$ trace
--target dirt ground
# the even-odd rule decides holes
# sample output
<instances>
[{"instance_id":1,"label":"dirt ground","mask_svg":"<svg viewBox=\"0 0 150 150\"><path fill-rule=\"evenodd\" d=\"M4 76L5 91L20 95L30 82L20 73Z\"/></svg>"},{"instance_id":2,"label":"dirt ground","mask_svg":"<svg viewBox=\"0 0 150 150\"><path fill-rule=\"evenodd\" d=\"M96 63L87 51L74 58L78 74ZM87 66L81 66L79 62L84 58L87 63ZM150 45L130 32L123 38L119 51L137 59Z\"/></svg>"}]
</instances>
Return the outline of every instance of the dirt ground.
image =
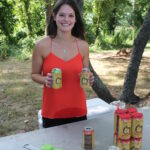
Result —
<instances>
[{"instance_id":1,"label":"dirt ground","mask_svg":"<svg viewBox=\"0 0 150 150\"><path fill-rule=\"evenodd\" d=\"M119 98L121 90L123 85L125 76L127 71L128 64L130 59L130 57L118 56L117 57L116 52L112 51L108 51L110 52L105 52L97 54L92 54L90 55L90 59L95 70L104 83L106 84L111 93L114 97ZM149 66L150 60L150 51L146 51L145 53L144 51L143 57L141 61L140 67L139 69L138 76L135 89L135 94L141 97L144 97L149 91L150 93L150 74L149 76L150 70L150 64Z\"/></svg>"},{"instance_id":2,"label":"dirt ground","mask_svg":"<svg viewBox=\"0 0 150 150\"><path fill-rule=\"evenodd\" d=\"M34 130L38 128L38 124L37 115L38 111L41 107L42 89L42 85L37 84L32 81L30 76L31 70L31 59L27 60L18 60L10 58L4 61L0 61L0 136L4 136L19 133L23 133L29 131ZM95 70L101 79L106 85L114 97L119 98L120 93L124 80L125 74L127 70L128 63L130 58L121 56L116 56L116 51L107 51L99 53L90 53L90 59L92 64ZM150 51L146 51L143 56L139 72L136 86L135 93L141 97L144 97L150 90ZM92 97L97 97L93 90L90 89L86 91L86 95L87 99L94 98Z\"/></svg>"}]
</instances>

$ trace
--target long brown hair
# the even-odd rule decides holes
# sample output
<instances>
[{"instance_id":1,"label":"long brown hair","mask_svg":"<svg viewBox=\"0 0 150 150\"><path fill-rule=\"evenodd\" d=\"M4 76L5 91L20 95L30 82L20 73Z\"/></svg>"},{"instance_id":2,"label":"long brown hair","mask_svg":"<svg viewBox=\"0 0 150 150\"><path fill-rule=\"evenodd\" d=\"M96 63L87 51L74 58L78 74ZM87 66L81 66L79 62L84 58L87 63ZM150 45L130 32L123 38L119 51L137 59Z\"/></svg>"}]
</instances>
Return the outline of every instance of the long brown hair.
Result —
<instances>
[{"instance_id":1,"label":"long brown hair","mask_svg":"<svg viewBox=\"0 0 150 150\"><path fill-rule=\"evenodd\" d=\"M53 12L51 15L47 30L47 34L53 38L56 37L57 33L57 26L55 21L53 15L56 16L61 6L65 4L69 5L74 11L75 12L76 22L72 30L72 35L79 38L84 40L85 39L84 32L84 26L81 15L79 11L78 7L75 1L73 0L57 0L57 1L54 7Z\"/></svg>"}]
</instances>

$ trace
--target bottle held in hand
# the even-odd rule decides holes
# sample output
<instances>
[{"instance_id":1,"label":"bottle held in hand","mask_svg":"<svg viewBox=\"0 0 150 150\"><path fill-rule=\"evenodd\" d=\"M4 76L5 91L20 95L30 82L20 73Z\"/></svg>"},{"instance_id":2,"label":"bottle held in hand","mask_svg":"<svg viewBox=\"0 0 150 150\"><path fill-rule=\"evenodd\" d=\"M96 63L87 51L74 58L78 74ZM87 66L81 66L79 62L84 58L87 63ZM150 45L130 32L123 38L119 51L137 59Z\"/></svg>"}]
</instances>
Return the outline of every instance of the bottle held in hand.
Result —
<instances>
[{"instance_id":1,"label":"bottle held in hand","mask_svg":"<svg viewBox=\"0 0 150 150\"><path fill-rule=\"evenodd\" d=\"M52 70L53 82L52 86L54 89L58 89L62 88L62 73L60 68L53 68Z\"/></svg>"},{"instance_id":2,"label":"bottle held in hand","mask_svg":"<svg viewBox=\"0 0 150 150\"><path fill-rule=\"evenodd\" d=\"M82 71L80 78L80 84L82 88L89 88L90 86L90 72L88 68L83 68Z\"/></svg>"}]
</instances>

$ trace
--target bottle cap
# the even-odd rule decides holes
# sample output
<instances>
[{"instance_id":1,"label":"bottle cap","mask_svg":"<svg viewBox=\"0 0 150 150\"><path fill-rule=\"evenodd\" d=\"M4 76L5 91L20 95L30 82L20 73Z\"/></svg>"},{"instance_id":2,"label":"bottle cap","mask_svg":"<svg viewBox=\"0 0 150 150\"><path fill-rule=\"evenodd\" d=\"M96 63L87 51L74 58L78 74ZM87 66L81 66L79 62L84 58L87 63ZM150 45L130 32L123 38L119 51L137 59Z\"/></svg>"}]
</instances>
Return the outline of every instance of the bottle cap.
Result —
<instances>
[{"instance_id":1,"label":"bottle cap","mask_svg":"<svg viewBox=\"0 0 150 150\"><path fill-rule=\"evenodd\" d=\"M139 112L135 113L131 116L134 118L139 118L139 119L143 118L143 114L141 113L137 113Z\"/></svg>"},{"instance_id":2,"label":"bottle cap","mask_svg":"<svg viewBox=\"0 0 150 150\"><path fill-rule=\"evenodd\" d=\"M122 119L127 119L127 120L131 118L132 117L128 114L121 114L118 116Z\"/></svg>"},{"instance_id":3,"label":"bottle cap","mask_svg":"<svg viewBox=\"0 0 150 150\"><path fill-rule=\"evenodd\" d=\"M85 67L86 68L82 68L82 71L88 72L89 70L89 68Z\"/></svg>"},{"instance_id":4,"label":"bottle cap","mask_svg":"<svg viewBox=\"0 0 150 150\"><path fill-rule=\"evenodd\" d=\"M133 113L137 112L137 109L133 107L131 108L129 108L127 109L128 113Z\"/></svg>"},{"instance_id":5,"label":"bottle cap","mask_svg":"<svg viewBox=\"0 0 150 150\"><path fill-rule=\"evenodd\" d=\"M127 110L123 109L119 109L119 107L116 111L117 114L123 114L127 113Z\"/></svg>"}]
</instances>

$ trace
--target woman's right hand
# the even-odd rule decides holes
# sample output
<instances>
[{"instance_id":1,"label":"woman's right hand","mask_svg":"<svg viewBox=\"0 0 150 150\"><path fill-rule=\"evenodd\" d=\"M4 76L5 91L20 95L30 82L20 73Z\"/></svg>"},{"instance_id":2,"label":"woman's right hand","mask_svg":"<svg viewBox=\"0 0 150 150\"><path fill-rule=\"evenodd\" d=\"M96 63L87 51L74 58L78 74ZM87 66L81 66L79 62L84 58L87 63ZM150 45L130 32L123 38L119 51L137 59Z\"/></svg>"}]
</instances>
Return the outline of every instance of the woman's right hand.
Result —
<instances>
[{"instance_id":1,"label":"woman's right hand","mask_svg":"<svg viewBox=\"0 0 150 150\"><path fill-rule=\"evenodd\" d=\"M46 87L52 88L53 80L52 74L51 73L47 73L47 75L45 79L45 83Z\"/></svg>"}]
</instances>

